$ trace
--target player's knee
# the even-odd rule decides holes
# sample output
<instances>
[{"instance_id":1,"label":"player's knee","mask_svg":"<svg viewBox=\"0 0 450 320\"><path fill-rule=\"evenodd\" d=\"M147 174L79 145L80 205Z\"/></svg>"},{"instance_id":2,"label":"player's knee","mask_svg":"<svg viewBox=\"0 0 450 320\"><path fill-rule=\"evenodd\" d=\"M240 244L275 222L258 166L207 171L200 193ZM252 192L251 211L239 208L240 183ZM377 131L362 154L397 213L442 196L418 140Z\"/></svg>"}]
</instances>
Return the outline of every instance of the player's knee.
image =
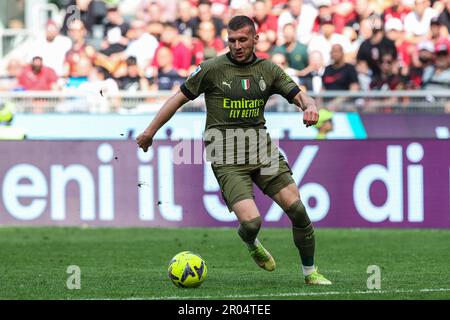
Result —
<instances>
[{"instance_id":1,"label":"player's knee","mask_svg":"<svg viewBox=\"0 0 450 320\"><path fill-rule=\"evenodd\" d=\"M299 200L295 202L286 210L286 213L291 221L293 226L296 228L304 228L311 224L311 222L307 214L306 209L301 200Z\"/></svg>"},{"instance_id":2,"label":"player's knee","mask_svg":"<svg viewBox=\"0 0 450 320\"><path fill-rule=\"evenodd\" d=\"M261 228L262 220L260 216L257 217L247 221L243 221L240 223L240 227L250 234L257 234Z\"/></svg>"}]
</instances>

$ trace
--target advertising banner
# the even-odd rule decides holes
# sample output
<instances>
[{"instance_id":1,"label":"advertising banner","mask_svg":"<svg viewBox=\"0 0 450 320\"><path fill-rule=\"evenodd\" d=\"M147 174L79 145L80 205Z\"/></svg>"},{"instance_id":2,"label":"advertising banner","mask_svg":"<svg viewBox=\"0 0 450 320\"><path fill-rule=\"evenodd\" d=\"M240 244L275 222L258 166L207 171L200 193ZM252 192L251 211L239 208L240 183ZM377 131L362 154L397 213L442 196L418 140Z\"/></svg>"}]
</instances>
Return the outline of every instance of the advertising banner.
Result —
<instances>
[{"instance_id":1,"label":"advertising banner","mask_svg":"<svg viewBox=\"0 0 450 320\"><path fill-rule=\"evenodd\" d=\"M75 114L77 113L29 114L16 114L13 125L24 130L29 140L126 140L130 138L135 138L137 134L144 130L154 117L155 113L129 115L123 114ZM206 112L178 112L171 119L155 136L155 140L202 139L206 117ZM317 129L313 127L307 128L302 123L303 113L287 113L265 112L266 125L272 137L279 139L285 138L292 139L314 139L317 135ZM333 117L334 129L329 135L328 139L363 139L367 138L362 122L358 113L335 113Z\"/></svg>"},{"instance_id":2,"label":"advertising banner","mask_svg":"<svg viewBox=\"0 0 450 320\"><path fill-rule=\"evenodd\" d=\"M229 212L221 196L221 192L210 167L203 157L203 143L199 140L173 141L157 140L147 154L140 151L134 141L42 141L0 142L0 225L57 225L74 226L211 227L238 226L234 214ZM279 147L287 158L311 219L316 227L339 227L450 228L450 140L412 140L279 140ZM290 227L290 222L281 209L255 186L255 199L266 227Z\"/></svg>"},{"instance_id":3,"label":"advertising banner","mask_svg":"<svg viewBox=\"0 0 450 320\"><path fill-rule=\"evenodd\" d=\"M372 114L359 114L368 138L370 139L389 138L400 139L407 138L411 139L424 138L429 138L450 139L450 113L443 114L421 113L386 114L380 114L376 113Z\"/></svg>"}]
</instances>

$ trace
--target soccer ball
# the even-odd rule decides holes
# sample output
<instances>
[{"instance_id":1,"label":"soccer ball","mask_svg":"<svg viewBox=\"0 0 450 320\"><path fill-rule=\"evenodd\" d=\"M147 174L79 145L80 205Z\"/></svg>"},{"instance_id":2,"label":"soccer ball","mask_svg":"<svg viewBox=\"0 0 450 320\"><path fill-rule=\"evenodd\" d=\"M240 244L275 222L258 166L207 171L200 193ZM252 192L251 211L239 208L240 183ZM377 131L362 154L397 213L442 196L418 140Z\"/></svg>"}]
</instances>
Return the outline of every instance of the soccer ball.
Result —
<instances>
[{"instance_id":1,"label":"soccer ball","mask_svg":"<svg viewBox=\"0 0 450 320\"><path fill-rule=\"evenodd\" d=\"M187 288L194 288L200 286L206 278L207 274L207 267L205 262L198 254L188 251L183 251L174 256L169 263L168 270L168 275L173 284L178 287Z\"/></svg>"}]
</instances>

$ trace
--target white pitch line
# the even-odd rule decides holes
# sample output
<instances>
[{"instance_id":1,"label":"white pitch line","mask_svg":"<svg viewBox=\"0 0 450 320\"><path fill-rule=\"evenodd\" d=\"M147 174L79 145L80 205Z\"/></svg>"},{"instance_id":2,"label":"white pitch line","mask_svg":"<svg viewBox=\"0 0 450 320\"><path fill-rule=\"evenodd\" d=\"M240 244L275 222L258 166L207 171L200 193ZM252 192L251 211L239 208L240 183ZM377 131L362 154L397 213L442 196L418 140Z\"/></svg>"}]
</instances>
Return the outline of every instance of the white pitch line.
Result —
<instances>
[{"instance_id":1,"label":"white pitch line","mask_svg":"<svg viewBox=\"0 0 450 320\"><path fill-rule=\"evenodd\" d=\"M214 296L181 296L147 297L142 297L125 298L125 300L176 300L180 299L185 300L196 299L200 300L205 299L224 299L231 298L229 299L260 298L294 297L323 296L339 295L368 294L376 294L419 293L442 292L450 292L450 288L424 288L426 289L408 290L377 290L355 291L345 291L341 292L337 291L317 292L298 292L290 293L258 294L236 295ZM95 300L104 300L102 299L92 299Z\"/></svg>"}]
</instances>

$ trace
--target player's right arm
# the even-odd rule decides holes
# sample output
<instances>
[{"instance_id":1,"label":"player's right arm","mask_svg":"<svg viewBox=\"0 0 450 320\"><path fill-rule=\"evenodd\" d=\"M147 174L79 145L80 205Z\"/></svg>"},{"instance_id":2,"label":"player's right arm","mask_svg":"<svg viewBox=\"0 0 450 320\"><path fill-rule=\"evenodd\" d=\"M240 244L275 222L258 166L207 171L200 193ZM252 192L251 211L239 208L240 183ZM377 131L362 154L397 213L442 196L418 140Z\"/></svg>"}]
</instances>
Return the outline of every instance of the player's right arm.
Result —
<instances>
[{"instance_id":1,"label":"player's right arm","mask_svg":"<svg viewBox=\"0 0 450 320\"><path fill-rule=\"evenodd\" d=\"M180 91L178 91L165 102L163 106L158 112L155 117L149 125L144 132L139 135L136 140L139 147L143 149L144 152L147 152L149 147L152 146L153 138L156 133L166 122L170 120L177 110L186 103L189 99Z\"/></svg>"},{"instance_id":2,"label":"player's right arm","mask_svg":"<svg viewBox=\"0 0 450 320\"><path fill-rule=\"evenodd\" d=\"M175 113L180 107L188 101L196 99L201 93L205 92L208 81L205 79L209 69L209 63L201 63L188 78L180 88L178 92L170 98L166 102L157 114L146 130L142 134L137 137L137 144L146 152L153 142L153 137L156 133Z\"/></svg>"}]
</instances>

